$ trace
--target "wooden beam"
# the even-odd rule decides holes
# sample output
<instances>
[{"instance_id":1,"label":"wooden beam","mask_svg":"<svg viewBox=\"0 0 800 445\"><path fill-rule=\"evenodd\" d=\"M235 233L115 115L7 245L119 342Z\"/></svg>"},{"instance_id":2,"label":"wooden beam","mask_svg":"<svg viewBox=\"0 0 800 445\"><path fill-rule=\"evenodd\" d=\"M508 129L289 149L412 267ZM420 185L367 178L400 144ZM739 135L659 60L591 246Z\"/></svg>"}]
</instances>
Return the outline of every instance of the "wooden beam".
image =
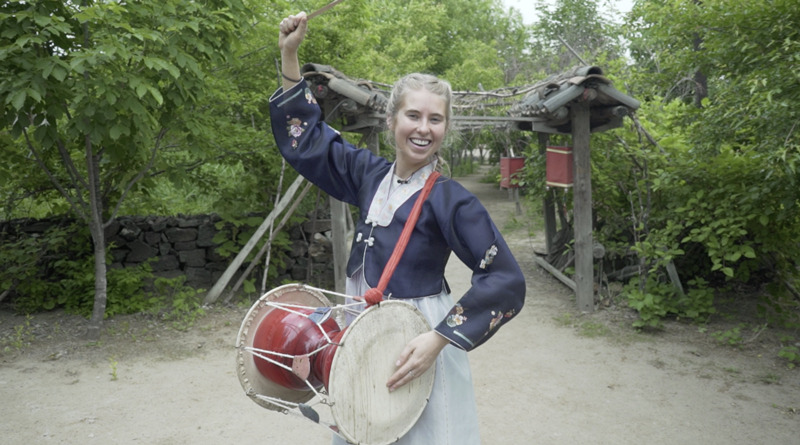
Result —
<instances>
[{"instance_id":1,"label":"wooden beam","mask_svg":"<svg viewBox=\"0 0 800 445\"><path fill-rule=\"evenodd\" d=\"M576 291L576 283L571 279L549 263L544 259L536 255L534 255L533 259L537 264L558 279L567 286L574 291Z\"/></svg>"},{"instance_id":2,"label":"wooden beam","mask_svg":"<svg viewBox=\"0 0 800 445\"><path fill-rule=\"evenodd\" d=\"M346 268L349 255L348 238L348 224L347 226L349 206L345 203L330 197L332 242L333 252L335 292L341 293L345 293L346 283ZM367 149L376 155L379 154L380 136L380 132L377 127L373 127L366 135Z\"/></svg>"},{"instance_id":3,"label":"wooden beam","mask_svg":"<svg viewBox=\"0 0 800 445\"><path fill-rule=\"evenodd\" d=\"M346 267L348 255L347 240L347 222L346 214L348 210L347 204L331 197L329 199L331 210L333 259L334 265L334 279L335 287L334 291L340 293L345 293L346 273Z\"/></svg>"},{"instance_id":4,"label":"wooden beam","mask_svg":"<svg viewBox=\"0 0 800 445\"><path fill-rule=\"evenodd\" d=\"M294 201L289 209L285 212L283 217L277 226L274 226L269 235L268 239L253 259L250 264L240 276L223 301L223 303L228 304L235 294L243 284L252 271L258 264L261 258L271 247L275 237L283 228L311 188L313 184L307 182L306 185ZM261 288L265 293L265 282L269 264L266 264Z\"/></svg>"},{"instance_id":5,"label":"wooden beam","mask_svg":"<svg viewBox=\"0 0 800 445\"><path fill-rule=\"evenodd\" d=\"M590 114L589 103L577 101L572 103L571 112L573 146L574 198L575 273L574 278L576 285L576 298L578 309L584 312L592 312L594 308L593 269L592 210L592 200L590 146Z\"/></svg>"},{"instance_id":6,"label":"wooden beam","mask_svg":"<svg viewBox=\"0 0 800 445\"><path fill-rule=\"evenodd\" d=\"M205 296L204 304L212 304L217 300L236 272L249 254L268 229L270 225L285 208L289 205L301 184L305 179L299 175L296 179L286 191L282 198L269 214L228 267L223 274Z\"/></svg>"},{"instance_id":7,"label":"wooden beam","mask_svg":"<svg viewBox=\"0 0 800 445\"><path fill-rule=\"evenodd\" d=\"M547 191L543 200L543 214L545 230L546 254L549 255L553 252L553 241L556 235L557 230L555 212L555 206L552 191ZM546 149L550 138L548 134L544 133L537 133L539 153L543 158L546 157Z\"/></svg>"}]
</instances>

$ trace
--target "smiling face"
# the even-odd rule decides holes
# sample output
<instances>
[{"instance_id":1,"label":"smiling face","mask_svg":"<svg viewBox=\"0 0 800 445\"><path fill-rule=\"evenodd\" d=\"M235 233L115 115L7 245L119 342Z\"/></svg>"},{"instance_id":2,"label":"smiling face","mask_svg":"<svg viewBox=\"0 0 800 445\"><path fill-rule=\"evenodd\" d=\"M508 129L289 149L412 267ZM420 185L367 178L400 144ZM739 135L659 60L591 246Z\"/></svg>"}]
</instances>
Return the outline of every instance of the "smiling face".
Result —
<instances>
[{"instance_id":1,"label":"smiling face","mask_svg":"<svg viewBox=\"0 0 800 445\"><path fill-rule=\"evenodd\" d=\"M396 152L396 174L402 178L406 178L431 161L432 157L441 148L447 129L447 103L444 98L423 87L406 91L399 108L395 112L388 120L388 126L394 137Z\"/></svg>"}]
</instances>

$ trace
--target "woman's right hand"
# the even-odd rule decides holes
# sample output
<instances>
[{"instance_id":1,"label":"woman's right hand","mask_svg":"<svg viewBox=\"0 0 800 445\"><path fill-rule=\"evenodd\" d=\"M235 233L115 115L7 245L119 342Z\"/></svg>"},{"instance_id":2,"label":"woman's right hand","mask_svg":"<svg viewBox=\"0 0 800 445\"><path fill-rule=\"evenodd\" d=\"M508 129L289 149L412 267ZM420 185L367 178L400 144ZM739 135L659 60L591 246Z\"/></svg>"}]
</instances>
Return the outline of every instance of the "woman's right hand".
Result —
<instances>
[{"instance_id":1,"label":"woman's right hand","mask_svg":"<svg viewBox=\"0 0 800 445\"><path fill-rule=\"evenodd\" d=\"M283 53L287 51L296 52L304 38L307 30L307 23L308 19L305 12L301 12L296 15L291 15L280 22L279 29L280 30L278 45L281 52Z\"/></svg>"}]
</instances>

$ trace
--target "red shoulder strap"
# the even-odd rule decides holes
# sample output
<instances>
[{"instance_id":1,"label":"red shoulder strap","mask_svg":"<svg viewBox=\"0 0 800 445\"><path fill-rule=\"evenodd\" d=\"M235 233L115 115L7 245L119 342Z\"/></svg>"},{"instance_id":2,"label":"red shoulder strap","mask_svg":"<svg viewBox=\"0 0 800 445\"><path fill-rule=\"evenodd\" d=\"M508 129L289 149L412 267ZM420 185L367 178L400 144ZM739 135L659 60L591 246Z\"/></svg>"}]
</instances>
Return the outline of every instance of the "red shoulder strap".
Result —
<instances>
[{"instance_id":1,"label":"red shoulder strap","mask_svg":"<svg viewBox=\"0 0 800 445\"><path fill-rule=\"evenodd\" d=\"M436 180L440 175L438 171L433 171L427 180L416 201L393 252L383 271L377 287L368 289L364 295L364 299L368 307L378 303L383 300L383 294L406 248L412 232L421 212L422 206L430 193L434 185Z\"/></svg>"}]
</instances>

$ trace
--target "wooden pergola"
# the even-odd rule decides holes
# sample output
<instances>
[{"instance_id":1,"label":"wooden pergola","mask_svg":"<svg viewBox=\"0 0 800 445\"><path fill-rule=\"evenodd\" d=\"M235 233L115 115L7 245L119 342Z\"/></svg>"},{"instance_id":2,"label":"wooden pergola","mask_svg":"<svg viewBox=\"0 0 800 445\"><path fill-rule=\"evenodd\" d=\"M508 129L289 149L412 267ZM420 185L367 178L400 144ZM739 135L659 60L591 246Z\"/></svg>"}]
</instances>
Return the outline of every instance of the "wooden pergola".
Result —
<instances>
[{"instance_id":1,"label":"wooden pergola","mask_svg":"<svg viewBox=\"0 0 800 445\"><path fill-rule=\"evenodd\" d=\"M551 134L571 135L574 179L574 279L569 278L543 258L535 256L537 263L575 291L578 310L589 312L594 311L593 258L603 256L603 249L592 242L592 197L590 151L590 134L620 127L624 117L639 108L640 102L616 89L597 66L581 66L550 77L539 83L522 87L509 87L490 91L454 92L454 126L458 131L494 127L537 132L540 154L545 152ZM354 80L328 65L304 64L301 71L321 107L326 123L340 122L339 130L363 135L359 144L378 154L380 133L385 130L386 107L391 86L364 80ZM334 255L336 292L344 292L347 251L348 212L345 204L331 198L331 223ZM556 236L556 220L553 201L545 197L545 232L548 254L553 250L553 241ZM218 283L210 292L207 303L214 292L220 292L225 285Z\"/></svg>"},{"instance_id":2,"label":"wooden pergola","mask_svg":"<svg viewBox=\"0 0 800 445\"><path fill-rule=\"evenodd\" d=\"M590 142L591 133L604 131L622 126L622 118L640 107L639 101L615 89L599 67L588 66L577 68L551 77L540 83L518 103L511 107L511 114L530 118L529 122L517 122L517 128L538 132L540 152L544 152L549 140L549 134L571 134L572 140L574 187L573 193L574 207L574 281L540 257L535 257L540 265L574 290L579 311L591 312L594 308L593 259L604 255L604 249L593 242L592 231L592 196ZM547 197L544 204L544 216L548 254L553 250L552 244L556 231L555 211L552 199Z\"/></svg>"}]
</instances>

